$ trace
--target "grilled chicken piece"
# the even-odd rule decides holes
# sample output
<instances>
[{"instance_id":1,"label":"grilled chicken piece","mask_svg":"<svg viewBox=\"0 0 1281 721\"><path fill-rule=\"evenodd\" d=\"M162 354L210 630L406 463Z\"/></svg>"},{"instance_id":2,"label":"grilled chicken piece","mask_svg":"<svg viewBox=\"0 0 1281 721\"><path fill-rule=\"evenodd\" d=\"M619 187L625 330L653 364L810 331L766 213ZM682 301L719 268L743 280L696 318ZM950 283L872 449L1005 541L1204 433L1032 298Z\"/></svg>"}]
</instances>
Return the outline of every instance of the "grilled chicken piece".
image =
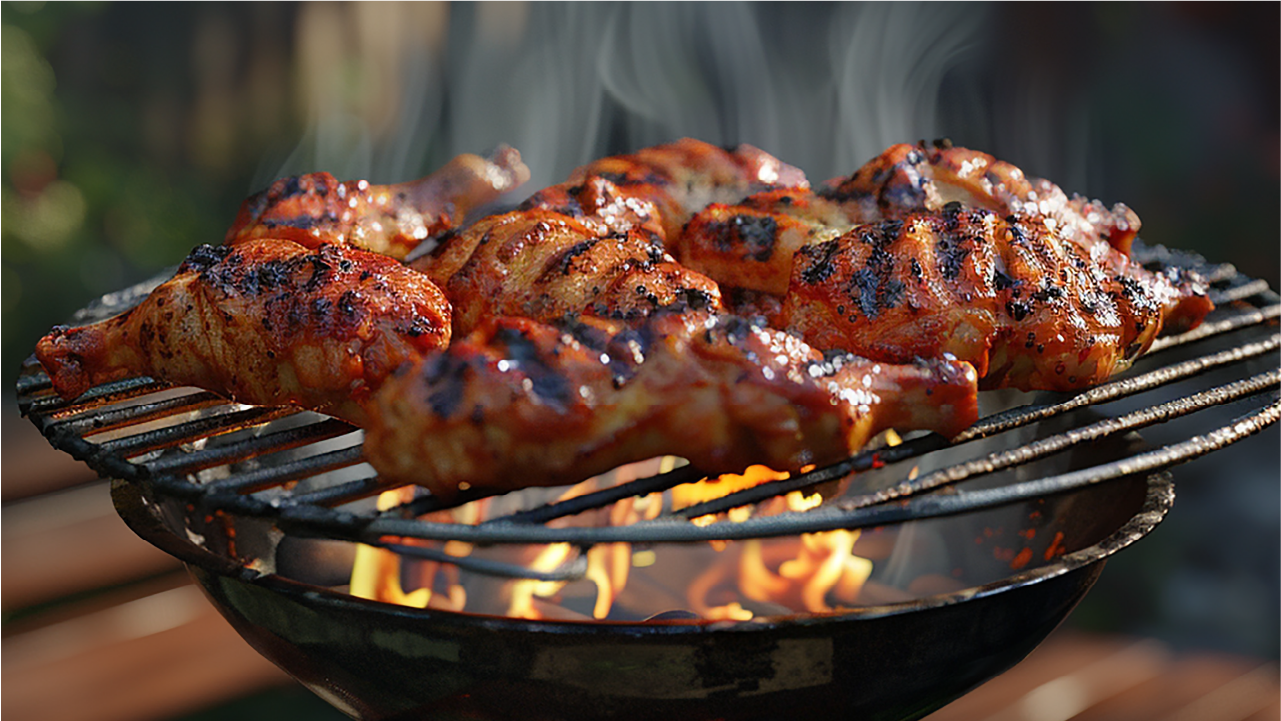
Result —
<instances>
[{"instance_id":1,"label":"grilled chicken piece","mask_svg":"<svg viewBox=\"0 0 1281 721\"><path fill-rule=\"evenodd\" d=\"M470 154L459 155L443 167L421 180L394 185L372 185L366 180L339 182L329 173L321 172L281 179L244 202L224 241L229 245L263 237L284 238L314 248L322 244L349 245L402 259L422 241L459 226L466 214L528 180L529 172L515 149L503 145L486 159Z\"/></svg>"},{"instance_id":2,"label":"grilled chicken piece","mask_svg":"<svg viewBox=\"0 0 1281 721\"><path fill-rule=\"evenodd\" d=\"M781 296L787 292L794 254L803 247L837 237L854 225L841 206L818 195L807 188L782 188L751 195L735 205L712 204L694 216L668 246L673 254L689 267L707 274L725 286Z\"/></svg>"},{"instance_id":3,"label":"grilled chicken piece","mask_svg":"<svg viewBox=\"0 0 1281 721\"><path fill-rule=\"evenodd\" d=\"M793 336L731 316L688 312L658 314L635 326L596 319L550 325L516 317L490 318L473 334L391 378L376 396L365 440L366 457L390 484L417 483L446 498L472 486L502 491L523 487L570 484L625 463L666 454L682 456L706 473L736 471L755 463L793 472L806 465L827 463L846 457L883 429L929 429L951 436L971 425L977 417L975 372L967 362L923 361L904 366L883 365L846 355L824 356Z\"/></svg>"},{"instance_id":4,"label":"grilled chicken piece","mask_svg":"<svg viewBox=\"0 0 1281 721\"><path fill-rule=\"evenodd\" d=\"M1126 256L1141 226L1137 214L1119 202L1110 211L1099 202L1076 195L1069 198L1061 188L1047 180L1026 177L1020 168L982 152L954 146L945 140L929 145L896 144L850 176L819 191L822 196L847 208L847 214L856 222L873 222L885 219L898 219L923 211L938 211L951 202L989 209L1003 216L1034 217L1067 241L1089 248L1104 241Z\"/></svg>"},{"instance_id":5,"label":"grilled chicken piece","mask_svg":"<svg viewBox=\"0 0 1281 721\"><path fill-rule=\"evenodd\" d=\"M636 229L602 236L574 218L544 210L527 210L485 218L443 243L435 254L414 261L412 267L425 273L454 302L453 333L457 338L471 331L483 318L493 315L516 315L544 321L580 314L634 321L660 308L719 308L719 290L714 282L673 262L655 238Z\"/></svg>"},{"instance_id":6,"label":"grilled chicken piece","mask_svg":"<svg viewBox=\"0 0 1281 721\"><path fill-rule=\"evenodd\" d=\"M760 150L744 144L731 152L696 140L686 139L621 156L601 159L574 171L569 181L539 191L514 212L484 219L462 232L445 237L433 252L411 262L441 287L455 304L454 335L461 336L473 330L481 319L490 315L517 315L545 321L578 314L633 321L660 309L719 309L719 289L709 278L676 264L662 245L694 212L713 199L737 200L747 194L783 182L805 186L804 174Z\"/></svg>"},{"instance_id":7,"label":"grilled chicken piece","mask_svg":"<svg viewBox=\"0 0 1281 721\"><path fill-rule=\"evenodd\" d=\"M1081 245L1062 239L1037 217L1003 218L991 211L952 203L938 213L924 213L856 228L838 238L804 246L797 252L778 322L819 348L841 348L884 361L901 362L917 357L953 357L973 363L985 386L1067 391L1091 386L1124 369L1151 344L1168 319L1185 326L1204 317L1211 307L1204 286L1190 279L1177 286L1168 276L1150 273L1109 248L1104 259L1093 258Z\"/></svg>"},{"instance_id":8,"label":"grilled chicken piece","mask_svg":"<svg viewBox=\"0 0 1281 721\"><path fill-rule=\"evenodd\" d=\"M841 184L817 193L800 187L756 193L735 206L714 204L697 214L670 248L682 263L720 282L732 310L764 313L771 323L802 333L808 342L896 362L948 352L975 364L988 387L1066 390L1091 385L1124 368L1161 332L1181 332L1199 324L1211 308L1202 278L1175 269L1151 273L1133 263L1113 245L1128 246L1139 220L1121 204L1111 213L1077 198L1069 202L1057 188L1041 180L1029 185L1018 169L980 153L944 145L932 148L895 146Z\"/></svg>"},{"instance_id":9,"label":"grilled chicken piece","mask_svg":"<svg viewBox=\"0 0 1281 721\"><path fill-rule=\"evenodd\" d=\"M808 187L804 173L757 148L744 144L731 151L697 140L686 138L671 143L643 149L631 154L603 158L576 169L567 182L540 191L528 199L520 208L550 210L579 219L602 233L624 231L638 227L667 239L675 238L693 214L710 203L733 203L752 193L778 186Z\"/></svg>"},{"instance_id":10,"label":"grilled chicken piece","mask_svg":"<svg viewBox=\"0 0 1281 721\"><path fill-rule=\"evenodd\" d=\"M1103 260L1112 248L1126 257L1140 226L1138 215L1121 203L1108 210L1100 203L1075 196L1069 199L1059 187L1045 180L1026 178L1020 168L984 153L954 146L939 140L933 147L896 144L852 174L814 192L807 187L781 188L757 193L735 204L711 204L690 220L683 233L669 244L672 253L683 263L729 285L780 295L786 292L791 256L804 245L830 240L857 225L902 219L925 212L939 212L949 203L988 209L1001 216L1037 220L1060 238L1084 248L1095 260Z\"/></svg>"},{"instance_id":11,"label":"grilled chicken piece","mask_svg":"<svg viewBox=\"0 0 1281 721\"><path fill-rule=\"evenodd\" d=\"M36 354L62 397L73 400L93 385L134 375L146 375L174 383L202 387L241 402L262 405L295 404L362 424L365 417L362 405L398 365L447 346L450 336L450 308L443 294L427 279L387 256L329 244L313 250L288 240L267 239L220 247L200 246L189 255L176 274L130 312L96 324L77 328L57 328L38 342Z\"/></svg>"}]
</instances>

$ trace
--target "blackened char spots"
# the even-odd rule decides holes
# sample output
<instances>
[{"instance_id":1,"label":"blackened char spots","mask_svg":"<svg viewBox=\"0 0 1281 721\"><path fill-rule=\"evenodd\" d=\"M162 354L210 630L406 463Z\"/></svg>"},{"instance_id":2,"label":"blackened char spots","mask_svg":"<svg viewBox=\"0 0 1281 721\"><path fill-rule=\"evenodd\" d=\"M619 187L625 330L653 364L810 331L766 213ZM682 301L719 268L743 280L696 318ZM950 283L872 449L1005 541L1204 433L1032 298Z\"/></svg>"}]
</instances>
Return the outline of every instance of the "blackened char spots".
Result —
<instances>
[{"instance_id":1,"label":"blackened char spots","mask_svg":"<svg viewBox=\"0 0 1281 721\"><path fill-rule=\"evenodd\" d=\"M835 271L834 260L839 250L839 244L837 240L831 240L820 243L803 246L797 251L796 256L801 265L800 279L803 283L811 285L824 282L830 278Z\"/></svg>"},{"instance_id":2,"label":"blackened char spots","mask_svg":"<svg viewBox=\"0 0 1281 721\"><path fill-rule=\"evenodd\" d=\"M651 171L637 177L632 177L625 173L620 173L603 171L595 173L596 176L604 179L620 187L643 184L662 185L668 183L668 179Z\"/></svg>"},{"instance_id":3,"label":"blackened char spots","mask_svg":"<svg viewBox=\"0 0 1281 721\"><path fill-rule=\"evenodd\" d=\"M544 401L565 410L571 402L573 397L571 385L564 376L546 362L535 343L518 330L506 326L497 330L494 335L494 342L506 349L505 359L515 362L517 368L530 382L531 391Z\"/></svg>"},{"instance_id":4,"label":"blackened char spots","mask_svg":"<svg viewBox=\"0 0 1281 721\"><path fill-rule=\"evenodd\" d=\"M1015 300L1008 301L1006 305L1006 310L1008 314L1013 320L1018 321L1022 320L1032 313L1033 309L1033 303L1029 300Z\"/></svg>"},{"instance_id":5,"label":"blackened char spots","mask_svg":"<svg viewBox=\"0 0 1281 721\"><path fill-rule=\"evenodd\" d=\"M935 248L938 269L942 277L946 280L954 280L959 277L962 269L971 252L963 237L954 235L941 233L936 241Z\"/></svg>"},{"instance_id":6,"label":"blackened char spots","mask_svg":"<svg viewBox=\"0 0 1281 721\"><path fill-rule=\"evenodd\" d=\"M995 269L993 276L993 285L997 291L1003 291L1017 286L1022 284L1021 280L1015 280L1003 272L999 269Z\"/></svg>"},{"instance_id":7,"label":"blackened char spots","mask_svg":"<svg viewBox=\"0 0 1281 721\"><path fill-rule=\"evenodd\" d=\"M309 264L312 270L311 276L302 289L307 292L314 292L330 280L332 268L324 256L325 247L322 247L321 252L305 256L303 262Z\"/></svg>"},{"instance_id":8,"label":"blackened char spots","mask_svg":"<svg viewBox=\"0 0 1281 721\"><path fill-rule=\"evenodd\" d=\"M873 318L878 315L880 309L877 300L877 275L871 268L862 268L852 274L848 284L848 296L855 302L866 317Z\"/></svg>"},{"instance_id":9,"label":"blackened char spots","mask_svg":"<svg viewBox=\"0 0 1281 721\"><path fill-rule=\"evenodd\" d=\"M206 244L202 244L191 251L179 268L179 272L203 272L224 259L233 249L229 246L213 246Z\"/></svg>"},{"instance_id":10,"label":"blackened char spots","mask_svg":"<svg viewBox=\"0 0 1281 721\"><path fill-rule=\"evenodd\" d=\"M745 247L745 257L763 262L769 260L773 253L777 232L777 222L770 216L736 215L728 221L732 226L735 234L739 240Z\"/></svg>"},{"instance_id":11,"label":"blackened char spots","mask_svg":"<svg viewBox=\"0 0 1281 721\"><path fill-rule=\"evenodd\" d=\"M257 271L258 285L265 290L273 290L287 283L290 276L290 270L287 263L277 260L271 260L263 264Z\"/></svg>"},{"instance_id":12,"label":"blackened char spots","mask_svg":"<svg viewBox=\"0 0 1281 721\"><path fill-rule=\"evenodd\" d=\"M341 295L338 301L338 310L343 316L344 321L350 322L359 316L363 306L359 293L352 290L347 290Z\"/></svg>"},{"instance_id":13,"label":"blackened char spots","mask_svg":"<svg viewBox=\"0 0 1281 721\"><path fill-rule=\"evenodd\" d=\"M332 319L332 315L334 304L329 298L323 297L318 297L313 300L311 304L311 314L317 328L324 332L330 328Z\"/></svg>"},{"instance_id":14,"label":"blackened char spots","mask_svg":"<svg viewBox=\"0 0 1281 721\"><path fill-rule=\"evenodd\" d=\"M414 338L424 335L436 335L440 330L439 326L429 318L415 313L408 324L404 324L398 325L396 329L398 333Z\"/></svg>"},{"instance_id":15,"label":"blackened char spots","mask_svg":"<svg viewBox=\"0 0 1281 721\"><path fill-rule=\"evenodd\" d=\"M578 270L573 267L575 259L591 250L600 240L598 237L593 236L572 246L566 250L554 265L561 275L569 275L572 270Z\"/></svg>"},{"instance_id":16,"label":"blackened char spots","mask_svg":"<svg viewBox=\"0 0 1281 721\"><path fill-rule=\"evenodd\" d=\"M440 353L429 358L424 365L423 377L431 391L428 396L428 403L433 413L443 419L448 419L458 408L464 396L467 369L470 365L467 360L448 353Z\"/></svg>"},{"instance_id":17,"label":"blackened char spots","mask_svg":"<svg viewBox=\"0 0 1281 721\"><path fill-rule=\"evenodd\" d=\"M853 273L847 284L846 294L858 307L866 318L875 318L883 311L893 309L903 302L906 291L905 283L889 275L890 268L873 266L869 265Z\"/></svg>"},{"instance_id":18,"label":"blackened char spots","mask_svg":"<svg viewBox=\"0 0 1281 721\"><path fill-rule=\"evenodd\" d=\"M683 302L676 304L695 311L704 310L709 308L713 305L714 300L711 294L701 289L695 288L685 288L680 291L680 297Z\"/></svg>"},{"instance_id":19,"label":"blackened char spots","mask_svg":"<svg viewBox=\"0 0 1281 721\"><path fill-rule=\"evenodd\" d=\"M282 181L280 188L279 197L284 198L288 198L305 193L299 176L290 176Z\"/></svg>"},{"instance_id":20,"label":"blackened char spots","mask_svg":"<svg viewBox=\"0 0 1281 721\"><path fill-rule=\"evenodd\" d=\"M817 195L822 198L837 203L844 203L854 201L859 201L870 196L870 193L865 190L844 188L844 184L839 186L822 188L817 191ZM786 201L790 203L790 198Z\"/></svg>"},{"instance_id":21,"label":"blackened char spots","mask_svg":"<svg viewBox=\"0 0 1281 721\"><path fill-rule=\"evenodd\" d=\"M887 309L891 309L896 307L903 302L905 291L905 285L900 281L894 278L889 278L881 285L879 301L882 308Z\"/></svg>"},{"instance_id":22,"label":"blackened char spots","mask_svg":"<svg viewBox=\"0 0 1281 721\"><path fill-rule=\"evenodd\" d=\"M924 207L927 196L918 175L915 180L908 178L896 178L884 184L877 203L883 208L909 208Z\"/></svg>"}]
</instances>

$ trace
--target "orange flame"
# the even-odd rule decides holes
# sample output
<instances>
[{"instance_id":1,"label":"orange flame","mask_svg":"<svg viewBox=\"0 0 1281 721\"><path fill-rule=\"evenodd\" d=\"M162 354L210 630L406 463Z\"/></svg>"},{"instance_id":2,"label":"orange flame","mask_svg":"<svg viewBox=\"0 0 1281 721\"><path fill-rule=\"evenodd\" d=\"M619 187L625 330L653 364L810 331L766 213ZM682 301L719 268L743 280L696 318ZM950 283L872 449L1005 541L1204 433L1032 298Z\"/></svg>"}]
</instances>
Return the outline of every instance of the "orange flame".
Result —
<instances>
[{"instance_id":1,"label":"orange flame","mask_svg":"<svg viewBox=\"0 0 1281 721\"><path fill-rule=\"evenodd\" d=\"M709 566L691 582L686 591L689 608L707 620L750 620L755 614L742 604L749 601L818 613L835 611L828 597L849 601L856 597L872 571L872 561L852 554L859 531L835 530L782 539L752 540L734 544L736 552ZM422 608L428 607L463 611L467 595L459 580L459 569L451 564L424 562L416 564L420 589L405 593L401 583L401 558L389 550L358 544L350 591L357 597ZM592 617L606 619L627 582L631 568L653 564L653 551L633 552L630 543L608 543L586 548L586 579L597 588ZM671 510L678 510L771 481L789 478L790 474L754 464L740 474L728 474L674 487L671 491ZM555 605L568 582L525 579L507 584L507 616L539 620L559 612ZM715 521L718 515L739 523L757 514L804 511L822 504L822 494L794 491L759 504L737 507L722 514L702 516L692 522L703 524ZM664 508L662 492L616 502L591 522L626 525L657 517ZM527 550L522 563L532 570L549 573L565 564L576 550L568 543L555 543ZM378 499L378 510L388 510L413 499L414 486L384 492ZM476 523L484 516L479 504L469 504L447 513L455 522ZM557 499L562 501L596 490L597 479L590 479L569 489ZM617 469L615 481L621 483L654 471L638 466ZM469 544L451 540L442 547L450 555L465 556L473 551ZM671 470L673 459L662 459L658 470ZM584 519L558 519L554 524L583 523ZM729 547L725 542L712 542L718 551ZM388 539L406 543L425 543L411 539ZM437 574L444 574L444 584L436 584Z\"/></svg>"},{"instance_id":2,"label":"orange flame","mask_svg":"<svg viewBox=\"0 0 1281 721\"><path fill-rule=\"evenodd\" d=\"M464 608L466 601L466 591L459 581L457 567L450 564L425 563L424 582L421 587L411 592L404 592L401 580L401 557L393 551L363 544L357 544L350 585L351 596L418 608L429 607L458 611ZM376 504L379 511L385 511L412 500L415 492L415 486L406 486L381 493ZM470 544L452 541L445 544L444 550L452 555L465 556L471 552ZM454 510L452 515L456 521L467 522L468 517L478 515L479 509L472 504ZM444 572L446 581L444 594L433 593L436 572ZM387 537L383 540L405 543L422 543L416 540Z\"/></svg>"}]
</instances>

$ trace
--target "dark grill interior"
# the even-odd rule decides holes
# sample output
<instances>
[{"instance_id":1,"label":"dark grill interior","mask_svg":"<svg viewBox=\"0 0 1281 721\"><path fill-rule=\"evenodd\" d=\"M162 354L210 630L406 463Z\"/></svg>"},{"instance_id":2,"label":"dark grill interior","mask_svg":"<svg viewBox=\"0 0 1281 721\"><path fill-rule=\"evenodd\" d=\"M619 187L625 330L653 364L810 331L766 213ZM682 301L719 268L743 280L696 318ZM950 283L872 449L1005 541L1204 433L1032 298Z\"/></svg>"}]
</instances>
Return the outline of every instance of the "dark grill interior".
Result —
<instances>
[{"instance_id":1,"label":"dark grill interior","mask_svg":"<svg viewBox=\"0 0 1281 721\"><path fill-rule=\"evenodd\" d=\"M775 537L833 529L873 527L908 520L959 514L1072 490L1126 476L1154 473L1200 456L1260 431L1280 417L1277 319L1281 300L1264 282L1249 279L1229 265L1211 266L1193 256L1137 245L1134 257L1144 264L1195 267L1211 279L1217 309L1203 326L1182 335L1160 339L1136 366L1112 382L1072 396L989 394L990 404L1013 406L990 414L950 443L937 435L918 435L898 445L868 450L843 462L628 525L556 527L549 522L700 479L699 471L686 466L557 502L539 502L474 525L424 521L416 517L443 508L437 498L425 494L390 510L376 511L366 499L388 488L362 460L360 432L345 423L295 409L246 407L194 389L174 389L145 377L104 384L70 404L55 396L39 364L29 360L18 383L18 406L55 446L88 463L102 475L140 483L154 496L182 501L200 513L267 519L287 535L357 541L491 575L546 580L575 580L585 573L584 554L548 573L488 559L452 556L439 549L384 543L383 536L488 544L568 542L582 548L606 542L685 542ZM1025 469L1046 456L1161 424L1190 417L1179 426L1186 439L1157 449L1143 449L1065 472L997 475L1000 471ZM698 525L688 521L890 465L890 470L856 475L847 492L812 510ZM996 439L998 450L959 463L948 461L912 478L896 464L921 461L980 439ZM115 314L146 296L154 281L104 298L74 319L81 323ZM1243 409L1226 425L1198 420L1196 412L1228 403ZM1054 429L1030 440L1023 431L1035 424ZM1106 414L1096 409L1113 401L1130 409ZM955 489L962 482L978 482L978 488ZM455 504L479 498L464 492Z\"/></svg>"}]
</instances>

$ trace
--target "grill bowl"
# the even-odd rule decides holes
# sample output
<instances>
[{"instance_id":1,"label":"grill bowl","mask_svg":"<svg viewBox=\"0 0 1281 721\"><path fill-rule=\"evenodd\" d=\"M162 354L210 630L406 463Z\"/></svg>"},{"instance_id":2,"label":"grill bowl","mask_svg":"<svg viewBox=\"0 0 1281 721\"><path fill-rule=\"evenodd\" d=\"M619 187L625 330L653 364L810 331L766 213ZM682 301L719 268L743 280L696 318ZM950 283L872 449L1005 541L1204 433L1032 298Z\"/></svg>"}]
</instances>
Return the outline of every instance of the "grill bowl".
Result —
<instances>
[{"instance_id":1,"label":"grill bowl","mask_svg":"<svg viewBox=\"0 0 1281 721\"><path fill-rule=\"evenodd\" d=\"M117 510L136 534L184 561L219 611L253 647L326 700L358 719L774 719L789 716L918 719L1019 662L1064 619L1097 579L1107 557L1146 534L1164 517L1174 499L1168 475L1154 474L1091 487L1065 497L1049 526L1072 525L1083 545L1034 568L958 592L834 614L773 617L747 623L673 622L612 623L532 621L410 608L362 600L332 590L259 573L203 548L165 520L164 503L144 496L144 484L117 482L112 490ZM956 533L982 535L992 512L978 512L946 520ZM1031 514L1047 507L1033 500L1016 512Z\"/></svg>"}]
</instances>

